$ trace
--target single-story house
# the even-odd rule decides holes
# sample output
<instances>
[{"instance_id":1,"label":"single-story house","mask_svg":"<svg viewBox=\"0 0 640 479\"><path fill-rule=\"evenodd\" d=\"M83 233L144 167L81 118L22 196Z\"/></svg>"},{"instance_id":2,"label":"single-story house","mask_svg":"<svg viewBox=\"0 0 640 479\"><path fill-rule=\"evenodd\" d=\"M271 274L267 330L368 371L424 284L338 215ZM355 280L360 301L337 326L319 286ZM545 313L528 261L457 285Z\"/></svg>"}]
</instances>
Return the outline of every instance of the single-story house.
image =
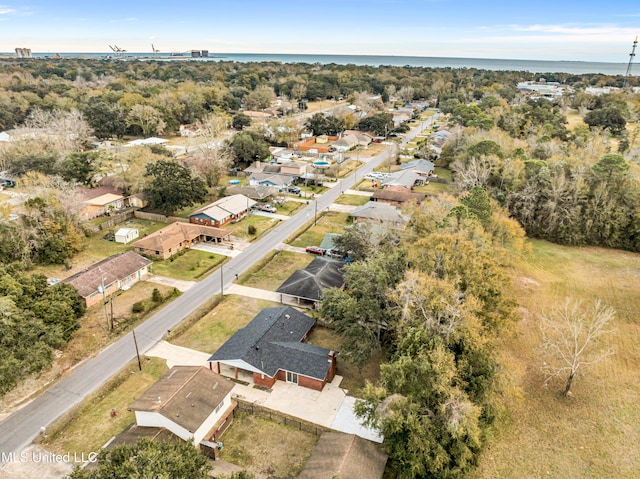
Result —
<instances>
[{"instance_id":1,"label":"single-story house","mask_svg":"<svg viewBox=\"0 0 640 479\"><path fill-rule=\"evenodd\" d=\"M227 193L231 195L241 194L252 199L257 201L266 199L267 198L275 196L278 194L278 188L270 186L264 185L257 185L253 186L249 185L250 186L232 186L227 188Z\"/></svg>"},{"instance_id":2,"label":"single-story house","mask_svg":"<svg viewBox=\"0 0 640 479\"><path fill-rule=\"evenodd\" d=\"M359 138L355 135L344 135L343 137L336 141L331 144L340 152L348 151L358 146L359 146Z\"/></svg>"},{"instance_id":3,"label":"single-story house","mask_svg":"<svg viewBox=\"0 0 640 479\"><path fill-rule=\"evenodd\" d=\"M412 171L422 176L432 176L435 166L433 162L423 159L417 159L415 160L400 164L401 170L406 171Z\"/></svg>"},{"instance_id":4,"label":"single-story house","mask_svg":"<svg viewBox=\"0 0 640 479\"><path fill-rule=\"evenodd\" d=\"M414 202L420 205L427 195L414 192L410 189L403 186L391 186L383 189L376 189L371 197L371 201L385 203L396 206L402 206L410 202Z\"/></svg>"},{"instance_id":5,"label":"single-story house","mask_svg":"<svg viewBox=\"0 0 640 479\"><path fill-rule=\"evenodd\" d=\"M400 170L402 171L392 173L390 177L385 178L382 182L383 187L400 186L411 189L417 186L425 184L428 181L424 175L415 172L411 170Z\"/></svg>"},{"instance_id":6,"label":"single-story house","mask_svg":"<svg viewBox=\"0 0 640 479\"><path fill-rule=\"evenodd\" d=\"M386 203L381 202L369 201L368 203L355 209L350 215L356 222L365 221L376 223L383 223L398 226L403 226L407 221L407 220L396 207Z\"/></svg>"},{"instance_id":7,"label":"single-story house","mask_svg":"<svg viewBox=\"0 0 640 479\"><path fill-rule=\"evenodd\" d=\"M276 174L272 173L262 172L264 173L254 173L249 177L249 181L250 185L255 186L268 186L278 188L283 188L292 183L294 177L289 175Z\"/></svg>"},{"instance_id":8,"label":"single-story house","mask_svg":"<svg viewBox=\"0 0 640 479\"><path fill-rule=\"evenodd\" d=\"M113 193L107 193L99 196L87 199L84 202L84 208L79 212L79 217L86 221L121 210L125 207L125 197L121 195Z\"/></svg>"},{"instance_id":9,"label":"single-story house","mask_svg":"<svg viewBox=\"0 0 640 479\"><path fill-rule=\"evenodd\" d=\"M325 384L332 381L336 372L336 352L328 349L305 343L315 324L314 319L288 306L263 309L246 327L240 329L209 358L210 369L215 362L220 373L220 363L234 368L236 379L239 369L252 373L254 384L269 388L278 380L321 391Z\"/></svg>"},{"instance_id":10,"label":"single-story house","mask_svg":"<svg viewBox=\"0 0 640 479\"><path fill-rule=\"evenodd\" d=\"M148 203L147 198L147 194L145 191L133 194L128 198L129 204L131 207L142 208L146 207Z\"/></svg>"},{"instance_id":11,"label":"single-story house","mask_svg":"<svg viewBox=\"0 0 640 479\"><path fill-rule=\"evenodd\" d=\"M205 241L221 242L230 239L231 231L198 224L175 222L135 242L132 246L137 253L156 258L167 259L182 250L188 248L195 243Z\"/></svg>"},{"instance_id":12,"label":"single-story house","mask_svg":"<svg viewBox=\"0 0 640 479\"><path fill-rule=\"evenodd\" d=\"M231 222L238 221L248 214L256 202L248 197L241 194L237 194L222 198L211 204L189 215L189 220L191 223L210 226L223 226Z\"/></svg>"},{"instance_id":13,"label":"single-story house","mask_svg":"<svg viewBox=\"0 0 640 479\"><path fill-rule=\"evenodd\" d=\"M291 175L295 177L299 177L304 175L307 170L307 164L305 163L293 161L289 161L281 164L280 174L285 175Z\"/></svg>"},{"instance_id":14,"label":"single-story house","mask_svg":"<svg viewBox=\"0 0 640 479\"><path fill-rule=\"evenodd\" d=\"M137 282L145 278L151 270L151 261L132 251L127 251L107 258L62 281L71 285L78 291L79 296L83 298L87 307L97 303L118 290L127 289Z\"/></svg>"},{"instance_id":15,"label":"single-story house","mask_svg":"<svg viewBox=\"0 0 640 479\"><path fill-rule=\"evenodd\" d=\"M233 414L236 404L231 398L231 392L235 383L202 366L175 366L142 394L129 409L135 413L137 427L164 428L185 441L192 441L196 447L203 441L216 442L232 422Z\"/></svg>"},{"instance_id":16,"label":"single-story house","mask_svg":"<svg viewBox=\"0 0 640 479\"><path fill-rule=\"evenodd\" d=\"M115 242L126 244L130 242L139 237L139 233L138 229L132 228L120 228L115 234Z\"/></svg>"},{"instance_id":17,"label":"single-story house","mask_svg":"<svg viewBox=\"0 0 640 479\"><path fill-rule=\"evenodd\" d=\"M380 446L368 440L355 435L332 431L322 433L298 479L325 479L329 478L352 479L382 479L388 456L381 450Z\"/></svg>"},{"instance_id":18,"label":"single-story house","mask_svg":"<svg viewBox=\"0 0 640 479\"><path fill-rule=\"evenodd\" d=\"M316 257L304 270L297 270L278 287L277 292L295 299L301 305L309 305L317 307L323 297L323 290L334 287L340 288L344 287L343 270L344 263L330 259L321 257Z\"/></svg>"}]
</instances>

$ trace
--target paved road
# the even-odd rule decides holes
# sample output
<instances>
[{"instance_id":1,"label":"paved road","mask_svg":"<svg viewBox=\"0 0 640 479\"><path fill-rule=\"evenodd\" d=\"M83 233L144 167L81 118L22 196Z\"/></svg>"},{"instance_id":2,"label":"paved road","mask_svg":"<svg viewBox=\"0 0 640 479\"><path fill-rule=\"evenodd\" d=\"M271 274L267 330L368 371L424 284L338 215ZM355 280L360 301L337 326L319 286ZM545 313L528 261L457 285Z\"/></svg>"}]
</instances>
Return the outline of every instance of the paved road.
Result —
<instances>
[{"instance_id":1,"label":"paved road","mask_svg":"<svg viewBox=\"0 0 640 479\"><path fill-rule=\"evenodd\" d=\"M132 333L129 333L103 350L94 357L81 363L73 369L71 373L47 389L35 399L0 422L0 454L0 458L3 462L9 453L22 451L42 429L80 402L136 357ZM144 354L164 337L167 331L175 327L188 315L194 312L211 296L220 293L222 286L229 287L236 275L246 271L266 254L288 238L306 222L333 203L340 194L341 189L347 190L355 184L355 173L342 180L342 188L332 188L288 220L283 222L269 234L247 248L239 255L232 259L219 270L195 285L174 301L148 319L135 329L140 353ZM360 179L389 157L391 148L367 161L356 173ZM421 127L426 127L436 120L434 116L406 135L403 142L407 142L417 134Z\"/></svg>"}]
</instances>

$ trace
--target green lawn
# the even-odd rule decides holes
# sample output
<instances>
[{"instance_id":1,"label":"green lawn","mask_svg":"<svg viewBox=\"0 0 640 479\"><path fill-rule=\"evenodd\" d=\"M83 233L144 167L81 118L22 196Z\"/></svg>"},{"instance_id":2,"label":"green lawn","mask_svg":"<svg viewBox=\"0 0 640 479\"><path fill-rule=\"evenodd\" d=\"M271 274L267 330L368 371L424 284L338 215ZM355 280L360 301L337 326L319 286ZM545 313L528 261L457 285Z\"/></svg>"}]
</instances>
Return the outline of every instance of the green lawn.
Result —
<instances>
[{"instance_id":1,"label":"green lawn","mask_svg":"<svg viewBox=\"0 0 640 479\"><path fill-rule=\"evenodd\" d=\"M180 330L175 337L171 335L169 341L173 344L209 353L213 353L223 344L239 329L245 326L264 308L278 306L279 304L257 299L233 295L226 295L224 300L202 318L185 330Z\"/></svg>"},{"instance_id":2,"label":"green lawn","mask_svg":"<svg viewBox=\"0 0 640 479\"><path fill-rule=\"evenodd\" d=\"M336 199L335 203L339 204L357 206L361 206L369 202L370 198L367 196L343 194Z\"/></svg>"},{"instance_id":3,"label":"green lawn","mask_svg":"<svg viewBox=\"0 0 640 479\"><path fill-rule=\"evenodd\" d=\"M224 229L229 230L233 236L251 241L255 240L258 237L263 234L268 230L277 225L281 220L264 216L254 215L252 214L238 222L226 225ZM256 235L248 235L247 232L249 224L256 228Z\"/></svg>"},{"instance_id":4,"label":"green lawn","mask_svg":"<svg viewBox=\"0 0 640 479\"><path fill-rule=\"evenodd\" d=\"M530 241L532 252L518 264L513 273L513 294L520 303L519 313L522 318L513 336L503 342L500 353L509 394L502 395L509 408L509 416L500 424L480 459L480 468L471 476L475 479L503 477L538 477L605 478L616 479L640 477L640 455L636 453L640 442L640 411L638 407L638 386L640 382L640 321L637 314L640 309L640 254L601 248L584 248L561 246L543 241ZM540 353L539 316L562 302L569 296L592 305L597 297L617 311L613 334L604 339L617 353L598 364L585 367L574 381L571 399L561 396L562 381L554 382L544 389L540 369L544 359Z\"/></svg>"},{"instance_id":5,"label":"green lawn","mask_svg":"<svg viewBox=\"0 0 640 479\"><path fill-rule=\"evenodd\" d=\"M435 167L434 172L437 176L438 177L443 179L452 180L452 172L450 169L441 167Z\"/></svg>"},{"instance_id":6,"label":"green lawn","mask_svg":"<svg viewBox=\"0 0 640 479\"><path fill-rule=\"evenodd\" d=\"M165 361L155 358L143 358L142 371L139 371L137 361L131 362L119 374L96 393L89 398L84 400L78 408L49 427L47 437L38 441L49 451L60 454L71 452L83 453L97 452L109 439L123 431L127 426L135 421L134 413L127 410L138 397L161 377L167 370ZM112 408L116 408L117 416L112 418L111 412Z\"/></svg>"},{"instance_id":7,"label":"green lawn","mask_svg":"<svg viewBox=\"0 0 640 479\"><path fill-rule=\"evenodd\" d=\"M327 212L322 215L319 212L319 218L315 226L311 226L290 242L293 246L304 247L312 245L319 246L327 233L342 233L348 225L348 214L344 213L331 212Z\"/></svg>"},{"instance_id":8,"label":"green lawn","mask_svg":"<svg viewBox=\"0 0 640 479\"><path fill-rule=\"evenodd\" d=\"M283 251L278 251L265 263L260 263L248 274L244 274L240 279L241 284L256 288L274 291L294 272L299 269L304 269L314 259L314 255Z\"/></svg>"},{"instance_id":9,"label":"green lawn","mask_svg":"<svg viewBox=\"0 0 640 479\"><path fill-rule=\"evenodd\" d=\"M453 183L448 184L442 183L430 182L429 184L421 186L415 187L413 191L420 193L433 194L448 193L452 193L455 191L455 187Z\"/></svg>"},{"instance_id":10,"label":"green lawn","mask_svg":"<svg viewBox=\"0 0 640 479\"><path fill-rule=\"evenodd\" d=\"M218 255L213 253L192 249L188 249L182 254L175 255L169 259L160 261L154 261L152 268L154 274L162 276L167 276L175 279L184 280L197 280L209 273L226 260L226 256Z\"/></svg>"},{"instance_id":11,"label":"green lawn","mask_svg":"<svg viewBox=\"0 0 640 479\"><path fill-rule=\"evenodd\" d=\"M282 214L291 216L297 212L301 208L306 204L295 201L285 201L284 204L276 206L278 214Z\"/></svg>"}]
</instances>

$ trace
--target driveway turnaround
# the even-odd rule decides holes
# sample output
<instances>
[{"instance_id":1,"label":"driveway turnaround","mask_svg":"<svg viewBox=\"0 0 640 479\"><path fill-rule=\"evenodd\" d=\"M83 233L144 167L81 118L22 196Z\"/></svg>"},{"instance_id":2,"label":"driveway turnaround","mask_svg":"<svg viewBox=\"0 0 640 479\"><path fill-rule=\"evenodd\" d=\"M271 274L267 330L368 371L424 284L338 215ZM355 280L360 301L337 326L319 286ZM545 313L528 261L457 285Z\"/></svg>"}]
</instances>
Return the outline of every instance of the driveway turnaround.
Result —
<instances>
[{"instance_id":1,"label":"driveway turnaround","mask_svg":"<svg viewBox=\"0 0 640 479\"><path fill-rule=\"evenodd\" d=\"M282 294L271 291L255 288L244 286L235 283L224 289L225 296L227 294L233 294L241 296L249 297L266 300L278 303L282 302Z\"/></svg>"},{"instance_id":2,"label":"driveway turnaround","mask_svg":"<svg viewBox=\"0 0 640 479\"><path fill-rule=\"evenodd\" d=\"M211 354L175 345L172 344L166 341L160 341L145 354L148 356L157 357L166 360L168 368L171 368L177 365L186 366L203 366L208 367L208 359L211 355Z\"/></svg>"},{"instance_id":3,"label":"driveway turnaround","mask_svg":"<svg viewBox=\"0 0 640 479\"><path fill-rule=\"evenodd\" d=\"M146 280L153 283L175 288L182 292L184 292L188 290L197 284L197 282L193 281L178 280L176 279L163 276L153 275L153 274L148 276Z\"/></svg>"}]
</instances>

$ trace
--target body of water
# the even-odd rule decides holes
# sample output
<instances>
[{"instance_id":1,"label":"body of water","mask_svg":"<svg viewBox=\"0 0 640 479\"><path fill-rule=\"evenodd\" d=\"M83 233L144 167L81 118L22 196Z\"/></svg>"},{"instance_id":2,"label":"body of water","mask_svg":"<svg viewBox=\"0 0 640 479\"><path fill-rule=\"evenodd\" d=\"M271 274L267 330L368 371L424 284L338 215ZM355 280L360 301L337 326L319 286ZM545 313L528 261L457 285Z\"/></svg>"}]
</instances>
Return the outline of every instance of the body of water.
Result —
<instances>
[{"instance_id":1,"label":"body of water","mask_svg":"<svg viewBox=\"0 0 640 479\"><path fill-rule=\"evenodd\" d=\"M627 63L588 62L574 61L546 61L532 60L435 57L402 56L354 55L275 54L243 53L216 53L210 52L208 58L192 58L186 55L182 56L171 56L165 52L160 54L127 52L122 54L120 58L131 59L173 61L177 60L200 61L268 62L324 64L383 66L382 65L398 66L454 68L474 68L488 70L504 70L525 71L537 73L573 73L577 74L596 73L611 75L625 75ZM60 58L114 58L114 53L59 53ZM54 57L57 53L33 53L35 58Z\"/></svg>"}]
</instances>

